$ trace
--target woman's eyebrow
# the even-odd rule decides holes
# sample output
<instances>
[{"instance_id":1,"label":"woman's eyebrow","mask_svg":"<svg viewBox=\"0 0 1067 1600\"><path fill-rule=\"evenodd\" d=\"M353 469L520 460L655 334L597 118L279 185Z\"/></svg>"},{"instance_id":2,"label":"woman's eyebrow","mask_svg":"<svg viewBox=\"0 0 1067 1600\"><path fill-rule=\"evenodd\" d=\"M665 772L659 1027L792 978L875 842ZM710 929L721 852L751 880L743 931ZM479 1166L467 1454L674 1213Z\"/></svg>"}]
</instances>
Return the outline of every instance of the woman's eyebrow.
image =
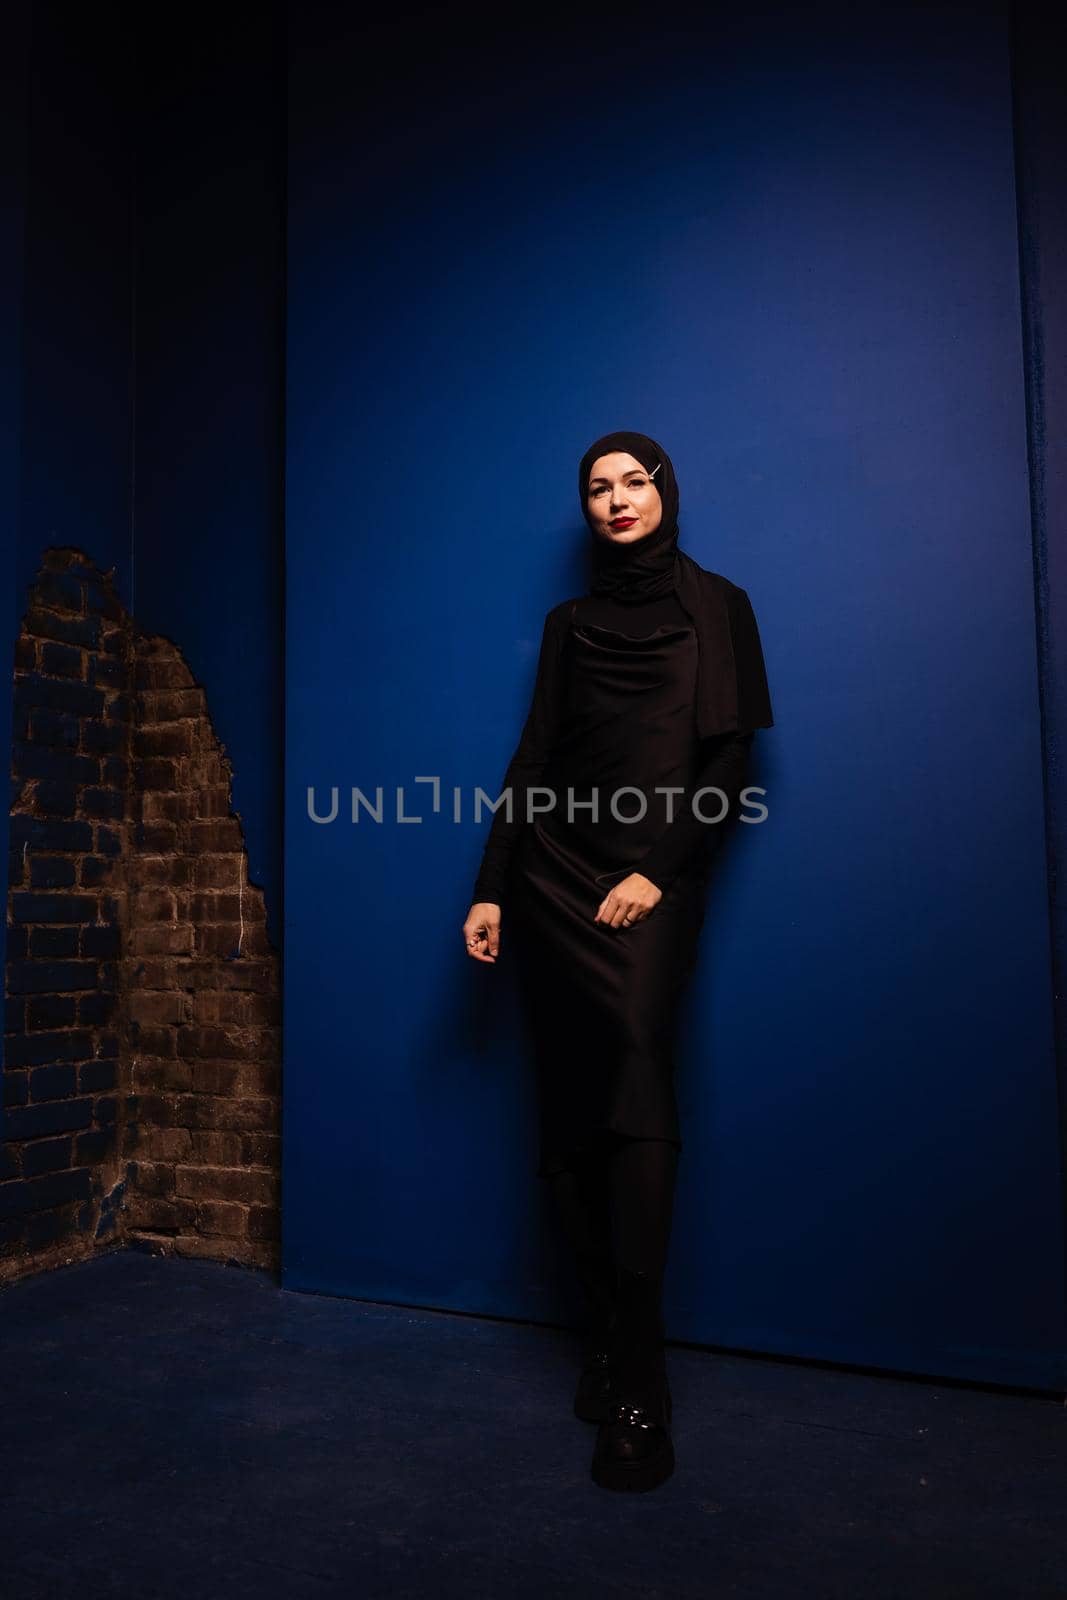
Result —
<instances>
[{"instance_id":1,"label":"woman's eyebrow","mask_svg":"<svg viewBox=\"0 0 1067 1600\"><path fill-rule=\"evenodd\" d=\"M633 475L645 475L645 469L641 468L629 469L621 476L626 477ZM610 481L603 477L598 477L590 480L589 487L597 483L607 483Z\"/></svg>"}]
</instances>

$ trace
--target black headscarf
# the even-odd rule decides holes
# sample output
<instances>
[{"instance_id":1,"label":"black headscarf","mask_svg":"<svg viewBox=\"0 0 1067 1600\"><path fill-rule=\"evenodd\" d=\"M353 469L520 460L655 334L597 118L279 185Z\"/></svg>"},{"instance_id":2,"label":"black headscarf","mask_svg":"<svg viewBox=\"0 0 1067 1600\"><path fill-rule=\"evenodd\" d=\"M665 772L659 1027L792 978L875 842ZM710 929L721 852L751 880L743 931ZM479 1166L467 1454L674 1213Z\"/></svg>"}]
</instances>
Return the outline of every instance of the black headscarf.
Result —
<instances>
[{"instance_id":1,"label":"black headscarf","mask_svg":"<svg viewBox=\"0 0 1067 1600\"><path fill-rule=\"evenodd\" d=\"M584 515L592 535L592 594L609 595L623 602L642 601L668 595L674 588L675 553L678 539L678 490L670 459L653 440L640 432L618 431L603 436L587 449L579 467L579 493ZM663 510L659 527L635 541L612 541L597 533L588 502L589 474L598 458L615 451L628 453L642 464L659 493Z\"/></svg>"},{"instance_id":2,"label":"black headscarf","mask_svg":"<svg viewBox=\"0 0 1067 1600\"><path fill-rule=\"evenodd\" d=\"M746 591L720 575L701 568L678 544L678 487L670 458L656 441L640 432L622 430L603 435L585 451L578 469L579 499L592 539L592 594L608 595L627 603L662 597L673 590L697 629L699 660L697 695L697 729L700 736L772 726L773 722L762 649L755 617ZM656 486L662 502L661 522L654 531L635 541L613 543L597 533L587 504L590 469L599 457L615 451L626 452L640 462Z\"/></svg>"}]
</instances>

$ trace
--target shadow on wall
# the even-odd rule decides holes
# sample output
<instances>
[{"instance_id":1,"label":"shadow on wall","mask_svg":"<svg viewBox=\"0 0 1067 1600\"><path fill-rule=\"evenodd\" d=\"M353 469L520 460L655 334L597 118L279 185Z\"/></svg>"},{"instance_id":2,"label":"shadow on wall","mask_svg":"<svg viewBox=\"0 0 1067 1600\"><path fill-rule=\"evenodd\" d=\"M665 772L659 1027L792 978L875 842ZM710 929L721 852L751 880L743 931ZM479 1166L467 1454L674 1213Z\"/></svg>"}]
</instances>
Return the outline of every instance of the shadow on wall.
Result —
<instances>
[{"instance_id":1,"label":"shadow on wall","mask_svg":"<svg viewBox=\"0 0 1067 1600\"><path fill-rule=\"evenodd\" d=\"M248 882L242 822L230 809L232 768L212 728L204 695L172 641L143 633L115 595L112 579L78 549L48 549L22 622L15 655L3 1113L0 1125L0 1283L120 1247L278 1269L280 1228L280 962L267 937L263 891Z\"/></svg>"}]
</instances>

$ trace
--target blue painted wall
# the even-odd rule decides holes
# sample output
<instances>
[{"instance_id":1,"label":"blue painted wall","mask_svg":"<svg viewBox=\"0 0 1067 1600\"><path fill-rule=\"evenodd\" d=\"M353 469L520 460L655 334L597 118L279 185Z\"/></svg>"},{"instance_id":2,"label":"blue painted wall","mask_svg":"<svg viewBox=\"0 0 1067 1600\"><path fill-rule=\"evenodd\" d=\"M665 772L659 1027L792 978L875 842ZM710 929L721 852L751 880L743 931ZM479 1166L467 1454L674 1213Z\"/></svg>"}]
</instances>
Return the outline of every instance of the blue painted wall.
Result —
<instances>
[{"instance_id":1,"label":"blue painted wall","mask_svg":"<svg viewBox=\"0 0 1067 1600\"><path fill-rule=\"evenodd\" d=\"M291 1287L527 1316L558 1316L559 1242L534 1174L535 1099L508 956L492 969L466 963L460 930L488 821L469 820L475 787L496 795L528 702L543 612L586 586L574 464L592 436L634 426L664 440L680 476L682 546L749 590L763 631L777 727L759 736L753 781L767 786L770 822L742 833L714 888L678 1066L685 1141L668 1290L668 1327L676 1338L1037 1385L1063 1380L1065 1324L1041 755L1006 8L668 9L654 32L573 16L561 30L506 14L471 37L449 17L401 10L360 34L336 7L305 5L290 19L287 460L285 1283ZM390 822L348 821L350 786L383 791ZM342 791L337 822L309 820L307 788ZM433 816L422 777L441 777L445 809ZM423 823L396 821L395 786ZM451 822L451 786L461 789L465 821Z\"/></svg>"},{"instance_id":2,"label":"blue painted wall","mask_svg":"<svg viewBox=\"0 0 1067 1600\"><path fill-rule=\"evenodd\" d=\"M3 19L2 114L5 203L0 221L0 405L4 427L0 428L0 558L5 600L0 653L7 664L8 686L0 713L0 747L10 749L14 643L46 548L56 545L83 547L102 567L115 566L118 591L127 595L130 572L130 511L132 374L130 229L132 210L131 44L122 6L75 7L39 2L8 7ZM7 863L8 816L3 816L3 860ZM6 956L6 932L0 927L0 961Z\"/></svg>"},{"instance_id":3,"label":"blue painted wall","mask_svg":"<svg viewBox=\"0 0 1067 1600\"><path fill-rule=\"evenodd\" d=\"M132 42L123 5L80 7L42 0L32 6L27 119L28 158L22 346L21 521L17 578L20 617L48 546L81 547L103 568L114 566L117 590L127 602L130 591L133 367L131 233L133 213Z\"/></svg>"},{"instance_id":4,"label":"blue painted wall","mask_svg":"<svg viewBox=\"0 0 1067 1600\"><path fill-rule=\"evenodd\" d=\"M281 943L282 385L284 350L284 32L280 5L230 12L157 39L151 22L120 3L87 8L40 0L6 13L2 56L5 182L0 337L4 429L0 438L0 557L8 603L3 648L9 664L28 594L49 545L75 545L115 573L117 590L145 628L174 638L207 693L209 710L234 766L234 804L243 822L251 880L264 886L270 937ZM10 694L1 711L0 737L10 744Z\"/></svg>"},{"instance_id":5,"label":"blue painted wall","mask_svg":"<svg viewBox=\"0 0 1067 1600\"><path fill-rule=\"evenodd\" d=\"M219 8L197 26L160 30L148 14L137 35L137 118L136 344L137 362L134 607L141 626L175 640L206 695L212 723L233 765L233 806L243 822L250 880L265 891L268 934L277 947L282 941L281 868L282 751L284 243L285 107L282 9L270 6Z\"/></svg>"},{"instance_id":6,"label":"blue painted wall","mask_svg":"<svg viewBox=\"0 0 1067 1600\"><path fill-rule=\"evenodd\" d=\"M0 149L2 158L3 203L0 207L0 592L3 598L0 641L1 658L12 664L20 610L16 581L20 511L22 391L21 370L28 143L28 66L30 21L28 3L10 6L4 31L5 47L0 53ZM12 701L10 677L0 698L0 749L11 749ZM9 843L9 808L0 806L0 861L6 863ZM6 962L6 915L0 919L0 971ZM6 1171L0 1151L0 1172ZM5 1114L0 1104L0 1129Z\"/></svg>"}]
</instances>

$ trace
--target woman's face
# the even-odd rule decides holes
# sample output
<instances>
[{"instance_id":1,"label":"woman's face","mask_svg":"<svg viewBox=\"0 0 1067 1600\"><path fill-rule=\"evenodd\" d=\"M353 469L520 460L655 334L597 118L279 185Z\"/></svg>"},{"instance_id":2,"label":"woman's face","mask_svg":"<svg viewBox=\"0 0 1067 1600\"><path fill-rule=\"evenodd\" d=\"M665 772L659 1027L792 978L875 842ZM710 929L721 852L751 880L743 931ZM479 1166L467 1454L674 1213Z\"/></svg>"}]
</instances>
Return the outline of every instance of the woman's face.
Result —
<instances>
[{"instance_id":1,"label":"woman's face","mask_svg":"<svg viewBox=\"0 0 1067 1600\"><path fill-rule=\"evenodd\" d=\"M625 452L613 452L598 458L591 466L587 487L587 507L596 535L614 543L631 543L649 535L661 524L662 504L657 487L639 461Z\"/></svg>"}]
</instances>

